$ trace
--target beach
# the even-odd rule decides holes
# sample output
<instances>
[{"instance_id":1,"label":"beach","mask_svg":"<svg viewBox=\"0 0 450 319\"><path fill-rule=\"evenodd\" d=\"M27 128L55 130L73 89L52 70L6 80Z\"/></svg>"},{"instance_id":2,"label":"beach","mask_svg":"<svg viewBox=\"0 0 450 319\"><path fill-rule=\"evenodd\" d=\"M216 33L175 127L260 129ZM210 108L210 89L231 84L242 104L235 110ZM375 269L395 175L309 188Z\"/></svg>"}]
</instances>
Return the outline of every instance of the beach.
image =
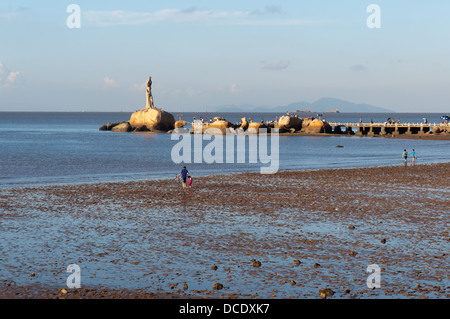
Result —
<instances>
[{"instance_id":1,"label":"beach","mask_svg":"<svg viewBox=\"0 0 450 319\"><path fill-rule=\"evenodd\" d=\"M327 288L333 292L326 298L339 299L417 299L421 298L440 299L450 298L449 259L450 236L448 231L450 183L450 163L424 164L409 164L383 167L287 171L269 175L247 173L194 177L192 189L183 190L174 172L173 179L150 181L102 183L0 189L2 252L0 263L0 298L106 298L233 298L314 299L321 298L319 290ZM69 264L77 264L81 269L81 288L67 288L66 281L70 273L66 271ZM369 267L379 267L380 287L368 286Z\"/></svg>"}]
</instances>

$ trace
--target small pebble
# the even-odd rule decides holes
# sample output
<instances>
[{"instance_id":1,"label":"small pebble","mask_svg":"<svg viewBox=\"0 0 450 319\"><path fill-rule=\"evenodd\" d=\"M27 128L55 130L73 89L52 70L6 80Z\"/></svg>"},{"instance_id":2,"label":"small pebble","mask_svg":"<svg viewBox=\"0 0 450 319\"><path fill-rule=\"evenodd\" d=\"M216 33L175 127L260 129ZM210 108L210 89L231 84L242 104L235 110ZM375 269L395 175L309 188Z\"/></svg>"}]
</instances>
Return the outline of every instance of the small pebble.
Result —
<instances>
[{"instance_id":1,"label":"small pebble","mask_svg":"<svg viewBox=\"0 0 450 319\"><path fill-rule=\"evenodd\" d=\"M213 285L213 289L218 290L223 289L223 285L220 283L214 283Z\"/></svg>"},{"instance_id":2,"label":"small pebble","mask_svg":"<svg viewBox=\"0 0 450 319\"><path fill-rule=\"evenodd\" d=\"M321 289L319 290L319 294L322 299L326 299L328 295L329 296L330 296L334 295L334 291L328 288L324 288L326 289Z\"/></svg>"},{"instance_id":3,"label":"small pebble","mask_svg":"<svg viewBox=\"0 0 450 319\"><path fill-rule=\"evenodd\" d=\"M260 267L261 266L261 262L254 259L250 260L252 261L254 267Z\"/></svg>"}]
</instances>

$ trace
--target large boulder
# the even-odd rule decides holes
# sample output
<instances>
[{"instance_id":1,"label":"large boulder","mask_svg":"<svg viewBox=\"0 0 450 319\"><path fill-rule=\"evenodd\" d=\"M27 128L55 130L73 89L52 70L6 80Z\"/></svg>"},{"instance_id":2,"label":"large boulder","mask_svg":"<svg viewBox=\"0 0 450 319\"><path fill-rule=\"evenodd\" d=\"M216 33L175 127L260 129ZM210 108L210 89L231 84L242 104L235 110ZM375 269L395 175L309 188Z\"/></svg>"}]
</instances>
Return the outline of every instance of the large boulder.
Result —
<instances>
[{"instance_id":1,"label":"large boulder","mask_svg":"<svg viewBox=\"0 0 450 319\"><path fill-rule=\"evenodd\" d=\"M442 131L440 127L435 127L430 131L434 134L438 134L442 132L443 130Z\"/></svg>"},{"instance_id":2,"label":"large boulder","mask_svg":"<svg viewBox=\"0 0 450 319\"><path fill-rule=\"evenodd\" d=\"M175 128L181 128L185 126L186 124L186 122L182 120L178 120L180 121L176 121L174 125Z\"/></svg>"},{"instance_id":3,"label":"large boulder","mask_svg":"<svg viewBox=\"0 0 450 319\"><path fill-rule=\"evenodd\" d=\"M232 123L222 119L223 120L219 120L213 121L213 122L203 126L203 131L204 133L208 133L207 130L209 130L209 132L217 132L217 130L220 130L224 136L225 134L226 136L227 129L232 128L233 128L233 124Z\"/></svg>"},{"instance_id":4,"label":"large boulder","mask_svg":"<svg viewBox=\"0 0 450 319\"><path fill-rule=\"evenodd\" d=\"M133 132L147 132L150 130L144 125L139 126L133 127Z\"/></svg>"},{"instance_id":5,"label":"large boulder","mask_svg":"<svg viewBox=\"0 0 450 319\"><path fill-rule=\"evenodd\" d=\"M101 131L108 131L112 130L113 127L123 123L124 122L117 122L111 123L112 122L105 124L98 129Z\"/></svg>"},{"instance_id":6,"label":"large boulder","mask_svg":"<svg viewBox=\"0 0 450 319\"><path fill-rule=\"evenodd\" d=\"M308 126L313 120L314 119L308 118L303 118L302 123L302 131L304 132Z\"/></svg>"},{"instance_id":7,"label":"large boulder","mask_svg":"<svg viewBox=\"0 0 450 319\"><path fill-rule=\"evenodd\" d=\"M245 131L246 130L248 129L249 124L248 120L244 117L241 119L241 123L240 128Z\"/></svg>"},{"instance_id":8,"label":"large boulder","mask_svg":"<svg viewBox=\"0 0 450 319\"><path fill-rule=\"evenodd\" d=\"M153 108L144 108L143 110L137 111L132 114L129 122L131 126L135 127L144 125L151 131L167 131L175 129L175 120L172 114L165 111L161 109Z\"/></svg>"},{"instance_id":9,"label":"large boulder","mask_svg":"<svg viewBox=\"0 0 450 319\"><path fill-rule=\"evenodd\" d=\"M310 133L331 133L332 129L328 122L320 120L321 119L313 119L305 129L305 132Z\"/></svg>"},{"instance_id":10,"label":"large boulder","mask_svg":"<svg viewBox=\"0 0 450 319\"><path fill-rule=\"evenodd\" d=\"M128 132L132 131L132 127L129 122L125 122L120 124L113 126L111 130L111 131L116 132Z\"/></svg>"},{"instance_id":11,"label":"large boulder","mask_svg":"<svg viewBox=\"0 0 450 319\"><path fill-rule=\"evenodd\" d=\"M232 123L225 120L217 120L210 123L203 123L199 121L194 122L191 129L191 133L194 134L211 134L215 135L221 133L222 135L226 135L230 130L234 128L234 126Z\"/></svg>"},{"instance_id":12,"label":"large boulder","mask_svg":"<svg viewBox=\"0 0 450 319\"><path fill-rule=\"evenodd\" d=\"M283 116L279 119L278 124L278 128L281 129L289 130L293 129L296 131L300 131L302 128L302 119L297 117L285 116Z\"/></svg>"},{"instance_id":13,"label":"large boulder","mask_svg":"<svg viewBox=\"0 0 450 319\"><path fill-rule=\"evenodd\" d=\"M254 122L250 122L248 125L248 127L247 132L251 133L255 133L258 134L260 129L267 129L267 125L263 123Z\"/></svg>"}]
</instances>

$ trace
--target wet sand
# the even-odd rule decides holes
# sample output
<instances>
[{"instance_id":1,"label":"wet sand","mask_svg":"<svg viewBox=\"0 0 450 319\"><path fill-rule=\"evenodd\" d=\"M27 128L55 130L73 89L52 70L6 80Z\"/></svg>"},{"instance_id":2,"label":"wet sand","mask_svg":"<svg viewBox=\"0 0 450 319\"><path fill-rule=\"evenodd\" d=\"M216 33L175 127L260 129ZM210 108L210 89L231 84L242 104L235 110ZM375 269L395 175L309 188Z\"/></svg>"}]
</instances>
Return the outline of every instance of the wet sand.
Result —
<instances>
[{"instance_id":1,"label":"wet sand","mask_svg":"<svg viewBox=\"0 0 450 319\"><path fill-rule=\"evenodd\" d=\"M328 288L333 291L332 299L385 299L420 298L441 299L450 298L449 257L450 240L449 228L450 163L436 164L309 171L291 171L268 175L249 173L222 176L195 178L192 189L184 191L175 179L157 181L95 184L0 190L1 223L0 298L106 298L238 298L313 299L320 298L319 290ZM69 264L78 264L81 269L81 289L69 289L66 284ZM368 266L374 264L380 267L381 288L371 289L367 287Z\"/></svg>"}]
</instances>

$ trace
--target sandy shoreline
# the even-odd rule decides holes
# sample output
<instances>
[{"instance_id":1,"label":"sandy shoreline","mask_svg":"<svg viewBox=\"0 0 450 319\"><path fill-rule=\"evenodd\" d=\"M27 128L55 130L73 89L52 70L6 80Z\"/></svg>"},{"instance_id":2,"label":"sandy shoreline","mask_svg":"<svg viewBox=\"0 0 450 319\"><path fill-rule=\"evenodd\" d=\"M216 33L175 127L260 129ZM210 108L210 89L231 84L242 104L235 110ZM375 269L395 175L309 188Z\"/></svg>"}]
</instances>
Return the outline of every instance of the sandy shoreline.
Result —
<instances>
[{"instance_id":1,"label":"sandy shoreline","mask_svg":"<svg viewBox=\"0 0 450 319\"><path fill-rule=\"evenodd\" d=\"M195 179L193 189L185 193L176 180L58 186L0 190L2 249L4 253L0 261L0 298L260 298L305 299L320 298L318 291L324 288L333 289L335 299L365 298L446 298L450 297L448 216L450 212L444 201L449 195L450 163L424 165L280 172L273 175L250 173ZM82 289L66 288L66 267L74 262L82 268ZM378 264L381 270L381 287L373 290L367 287L367 266Z\"/></svg>"}]
</instances>

